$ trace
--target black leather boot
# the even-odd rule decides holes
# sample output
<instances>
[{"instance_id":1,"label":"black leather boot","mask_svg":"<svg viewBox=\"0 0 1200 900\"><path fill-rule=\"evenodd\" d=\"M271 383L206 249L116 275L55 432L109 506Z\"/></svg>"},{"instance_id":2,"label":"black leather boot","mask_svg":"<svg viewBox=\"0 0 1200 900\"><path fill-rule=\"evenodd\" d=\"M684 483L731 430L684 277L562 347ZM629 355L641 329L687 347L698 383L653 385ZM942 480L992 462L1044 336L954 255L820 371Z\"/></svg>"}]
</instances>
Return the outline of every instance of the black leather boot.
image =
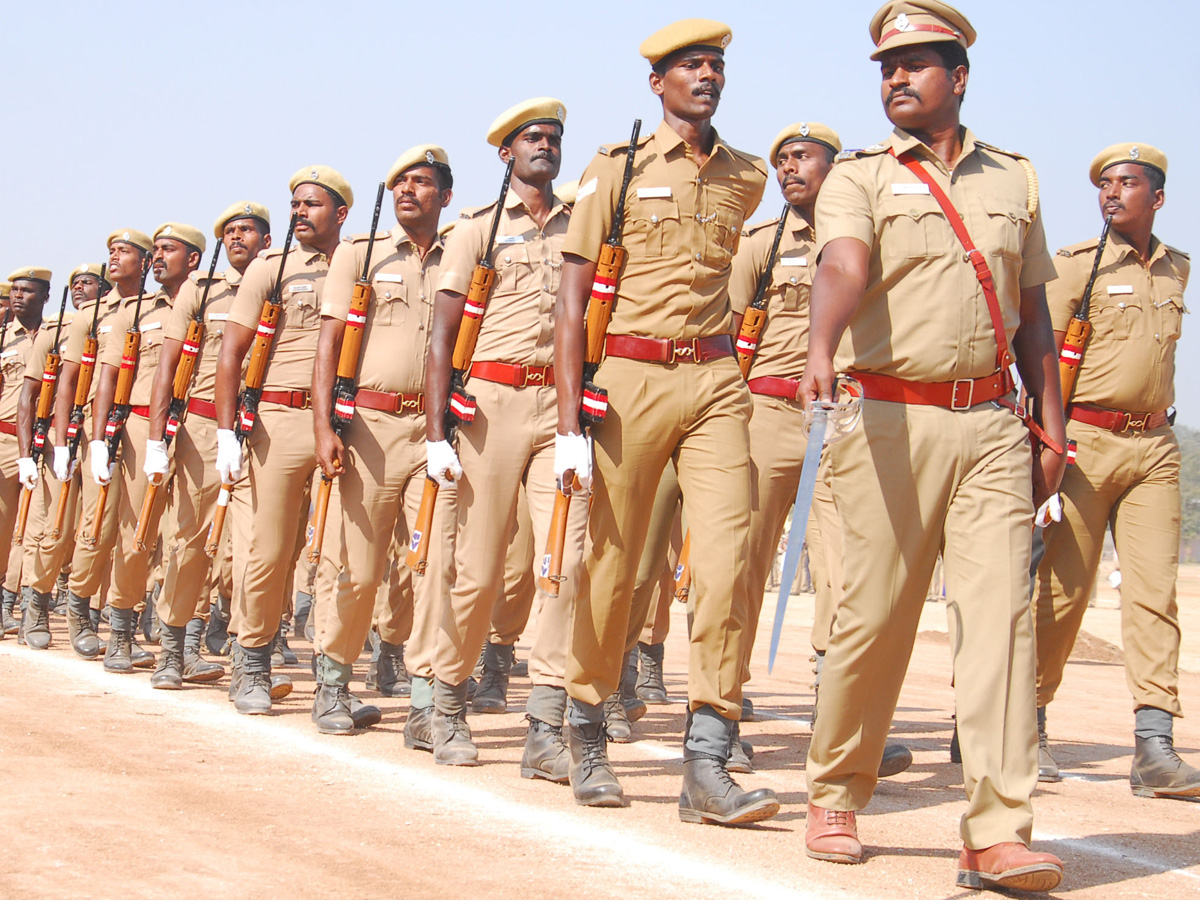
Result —
<instances>
[{"instance_id":1,"label":"black leather boot","mask_svg":"<svg viewBox=\"0 0 1200 900\"><path fill-rule=\"evenodd\" d=\"M636 722L644 716L647 710L646 702L639 697L636 690L636 686L638 678L638 652L636 647L626 653L623 659L622 673L618 692L627 718L630 723Z\"/></svg>"},{"instance_id":2,"label":"black leather boot","mask_svg":"<svg viewBox=\"0 0 1200 900\"><path fill-rule=\"evenodd\" d=\"M556 783L565 783L569 782L570 754L564 739L561 726L556 727L541 721L535 717L527 715L528 727L525 745L521 763L521 777L529 779L541 778Z\"/></svg>"},{"instance_id":3,"label":"black leather boot","mask_svg":"<svg viewBox=\"0 0 1200 900\"><path fill-rule=\"evenodd\" d=\"M1148 738L1135 737L1135 750L1130 779L1132 793L1137 797L1162 798L1200 797L1200 771L1183 761L1174 750L1172 735L1156 735Z\"/></svg>"},{"instance_id":4,"label":"black leather boot","mask_svg":"<svg viewBox=\"0 0 1200 900\"><path fill-rule=\"evenodd\" d=\"M225 675L224 667L218 664L212 663L202 658L200 648L202 634L206 626L202 619L196 617L190 619L186 627L183 648L183 668L182 673L183 681L190 683L210 683L218 680Z\"/></svg>"},{"instance_id":5,"label":"black leather boot","mask_svg":"<svg viewBox=\"0 0 1200 900\"><path fill-rule=\"evenodd\" d=\"M507 692L513 656L509 648L503 645L489 643L484 646L482 675L471 701L472 711L476 713L501 714L507 711Z\"/></svg>"},{"instance_id":6,"label":"black leather boot","mask_svg":"<svg viewBox=\"0 0 1200 900\"><path fill-rule=\"evenodd\" d=\"M606 746L607 740L604 722L579 726L569 725L567 729L568 745L570 756L569 778L575 801L578 805L599 807L623 807L627 805L621 786L608 759Z\"/></svg>"},{"instance_id":7,"label":"black leather boot","mask_svg":"<svg viewBox=\"0 0 1200 900\"><path fill-rule=\"evenodd\" d=\"M103 664L106 671L121 674L133 673L131 654L134 613L132 609L120 609L111 608L109 617L110 633Z\"/></svg>"},{"instance_id":8,"label":"black leather boot","mask_svg":"<svg viewBox=\"0 0 1200 900\"><path fill-rule=\"evenodd\" d=\"M93 659L100 654L100 642L90 616L90 599L77 596L73 593L69 593L67 615L68 632L73 650L79 656L85 659Z\"/></svg>"},{"instance_id":9,"label":"black leather boot","mask_svg":"<svg viewBox=\"0 0 1200 900\"><path fill-rule=\"evenodd\" d=\"M28 606L21 623L21 633L27 646L40 650L48 649L52 641L49 624L50 608L53 602L51 594L38 593L27 587L25 591L28 598Z\"/></svg>"},{"instance_id":10,"label":"black leather boot","mask_svg":"<svg viewBox=\"0 0 1200 900\"><path fill-rule=\"evenodd\" d=\"M183 684L183 648L185 637L185 628L177 626L163 625L160 629L160 637L162 650L155 670L150 679L151 687L164 690L180 690Z\"/></svg>"},{"instance_id":11,"label":"black leather boot","mask_svg":"<svg viewBox=\"0 0 1200 900\"><path fill-rule=\"evenodd\" d=\"M348 687L344 685L330 685L318 684L312 708L312 720L321 734L342 735L351 734L356 728L350 713Z\"/></svg>"},{"instance_id":12,"label":"black leather boot","mask_svg":"<svg viewBox=\"0 0 1200 900\"><path fill-rule=\"evenodd\" d=\"M778 799L773 791L765 788L746 792L729 776L725 760L719 757L685 750L683 783L679 803L679 817L683 822L728 825L748 824L770 818L777 814L780 807Z\"/></svg>"},{"instance_id":13,"label":"black leather boot","mask_svg":"<svg viewBox=\"0 0 1200 900\"><path fill-rule=\"evenodd\" d=\"M13 614L17 604L17 593L0 588L0 618L2 618L3 634L17 634L19 627L19 623Z\"/></svg>"},{"instance_id":14,"label":"black leather boot","mask_svg":"<svg viewBox=\"0 0 1200 900\"><path fill-rule=\"evenodd\" d=\"M236 711L246 715L260 715L269 713L272 707L271 682L271 644L249 649L238 644L237 651L240 657L240 676L237 680L236 691L232 697Z\"/></svg>"},{"instance_id":15,"label":"black leather boot","mask_svg":"<svg viewBox=\"0 0 1200 900\"><path fill-rule=\"evenodd\" d=\"M662 643L652 644L638 643L637 650L640 671L635 688L638 697L649 704L667 704L669 700L665 687L663 668L664 645Z\"/></svg>"}]
</instances>

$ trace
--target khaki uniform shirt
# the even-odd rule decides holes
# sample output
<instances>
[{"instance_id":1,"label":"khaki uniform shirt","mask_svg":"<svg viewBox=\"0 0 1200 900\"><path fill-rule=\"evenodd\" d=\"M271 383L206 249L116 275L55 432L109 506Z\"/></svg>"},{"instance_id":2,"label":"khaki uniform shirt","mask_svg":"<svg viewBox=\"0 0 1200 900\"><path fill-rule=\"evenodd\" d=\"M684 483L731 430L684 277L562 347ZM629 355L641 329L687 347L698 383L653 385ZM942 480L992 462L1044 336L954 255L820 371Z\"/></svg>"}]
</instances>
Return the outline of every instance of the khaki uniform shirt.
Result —
<instances>
[{"instance_id":1,"label":"khaki uniform shirt","mask_svg":"<svg viewBox=\"0 0 1200 900\"><path fill-rule=\"evenodd\" d=\"M951 171L920 141L897 128L883 145L877 145L835 165L823 185L816 204L816 229L819 249L839 238L853 237L870 248L868 285L835 356L836 369L873 372L924 383L984 377L996 371L997 341L988 308L976 274L936 199L912 172L886 151L893 147L897 155L910 148L949 198L991 270L1009 343L1019 323L1020 291L1054 279L1054 266L1046 247L1041 217L1029 214L1029 177L1017 157L977 141L966 128L961 156Z\"/></svg>"},{"instance_id":2,"label":"khaki uniform shirt","mask_svg":"<svg viewBox=\"0 0 1200 900\"><path fill-rule=\"evenodd\" d=\"M18 403L28 360L30 356L37 331L29 332L20 321L14 318L8 326L3 346L0 350L0 408L0 421L16 424Z\"/></svg>"},{"instance_id":3,"label":"khaki uniform shirt","mask_svg":"<svg viewBox=\"0 0 1200 900\"><path fill-rule=\"evenodd\" d=\"M290 249L282 281L281 301L283 306L270 352L263 386L265 390L310 390L320 327L320 311L322 291L330 260L322 253L299 242ZM230 310L228 321L257 331L263 306L271 295L279 269L281 247L265 250L247 267Z\"/></svg>"},{"instance_id":4,"label":"khaki uniform shirt","mask_svg":"<svg viewBox=\"0 0 1200 900\"><path fill-rule=\"evenodd\" d=\"M134 406L147 406L150 402L153 383L161 355L165 326L171 315L173 301L162 289L154 294L143 298L137 324L141 332L135 376L129 402ZM137 307L136 296L124 298L112 322L113 327L110 339L105 344L99 362L119 369L123 357L125 335L134 324Z\"/></svg>"},{"instance_id":5,"label":"khaki uniform shirt","mask_svg":"<svg viewBox=\"0 0 1200 900\"><path fill-rule=\"evenodd\" d=\"M798 380L806 363L809 326L809 304L813 272L816 265L815 237L811 224L792 211L782 236L764 296L767 306L767 318L750 371L750 378L771 376ZM734 312L742 316L753 300L759 279L764 271L779 221L778 217L748 229L733 263L729 286L730 301Z\"/></svg>"},{"instance_id":6,"label":"khaki uniform shirt","mask_svg":"<svg viewBox=\"0 0 1200 900\"><path fill-rule=\"evenodd\" d=\"M64 324L59 334L59 348L53 348L56 328L56 321L46 320L34 337L31 349L25 367L24 377L31 380L42 381L48 355L54 349L61 354L61 349L67 338L69 329L69 322Z\"/></svg>"},{"instance_id":7,"label":"khaki uniform shirt","mask_svg":"<svg viewBox=\"0 0 1200 900\"><path fill-rule=\"evenodd\" d=\"M67 330L62 352L63 361L82 365L83 349L93 321L93 303L88 302L76 312ZM101 307L97 321L97 351L95 363L98 365L113 330L114 318L120 296L118 289L113 288L100 299ZM99 380L93 376L89 396L89 403L94 400Z\"/></svg>"},{"instance_id":8,"label":"khaki uniform shirt","mask_svg":"<svg viewBox=\"0 0 1200 900\"><path fill-rule=\"evenodd\" d=\"M554 307L562 270L562 250L572 209L558 201L540 230L517 194L511 190L506 197L491 258L497 274L496 284L485 312L472 361L493 361L542 366L553 362ZM495 204L465 211L446 241L437 288L467 295L473 270L483 256L495 209Z\"/></svg>"},{"instance_id":9,"label":"khaki uniform shirt","mask_svg":"<svg viewBox=\"0 0 1200 900\"><path fill-rule=\"evenodd\" d=\"M221 274L215 272L204 307L204 330L199 353L196 360L189 397L212 402L215 398L215 381L222 337L242 276L236 269L231 268ZM176 297L171 314L166 326L165 338L184 342L189 327L201 306L208 273L193 272Z\"/></svg>"},{"instance_id":10,"label":"khaki uniform shirt","mask_svg":"<svg viewBox=\"0 0 1200 900\"><path fill-rule=\"evenodd\" d=\"M1186 307L1183 298L1190 270L1189 256L1151 237L1149 264L1143 265L1136 250L1120 235L1111 230L1092 292L1089 316L1093 329L1078 373L1073 400L1130 412L1153 412L1165 410L1174 403L1175 352ZM1080 306L1098 244L1098 237L1060 250L1054 260L1059 279L1046 289L1054 330L1064 332Z\"/></svg>"},{"instance_id":11,"label":"khaki uniform shirt","mask_svg":"<svg viewBox=\"0 0 1200 900\"><path fill-rule=\"evenodd\" d=\"M424 258L399 224L390 233L377 235L372 254L370 274L372 293L368 307L357 378L358 386L365 389L409 394L422 392L434 297L445 241L438 236ZM361 234L343 241L333 254L320 314L345 322L349 313L354 285L362 273L370 234Z\"/></svg>"},{"instance_id":12,"label":"khaki uniform shirt","mask_svg":"<svg viewBox=\"0 0 1200 900\"><path fill-rule=\"evenodd\" d=\"M731 333L732 325L728 288L732 261L745 220L761 202L766 182L766 166L760 159L737 151L716 137L711 156L698 167L686 143L663 121L653 135L639 141L627 199L622 243L629 255L619 286L608 333L664 338L687 339ZM563 251L596 262L602 243L608 239L620 191L628 148L628 143L603 146L584 172Z\"/></svg>"}]
</instances>

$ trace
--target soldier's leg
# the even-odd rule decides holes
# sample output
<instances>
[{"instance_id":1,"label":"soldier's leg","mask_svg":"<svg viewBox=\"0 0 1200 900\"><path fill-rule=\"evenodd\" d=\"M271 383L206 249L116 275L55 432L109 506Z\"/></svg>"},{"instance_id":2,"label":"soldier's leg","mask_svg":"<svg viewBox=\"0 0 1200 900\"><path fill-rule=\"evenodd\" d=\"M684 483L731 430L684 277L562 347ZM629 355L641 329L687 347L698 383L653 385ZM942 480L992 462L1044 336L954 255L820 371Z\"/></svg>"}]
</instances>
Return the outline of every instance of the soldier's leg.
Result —
<instances>
[{"instance_id":1,"label":"soldier's leg","mask_svg":"<svg viewBox=\"0 0 1200 900\"><path fill-rule=\"evenodd\" d=\"M635 684L635 695L644 702L665 703L666 695L662 679L663 644L669 619L670 604L674 593L673 566L669 560L672 536L678 522L681 498L675 466L672 460L664 468L652 503L646 540L638 565L630 606L629 634L626 641L626 649L637 657L632 662L642 671Z\"/></svg>"},{"instance_id":2,"label":"soldier's leg","mask_svg":"<svg viewBox=\"0 0 1200 900\"><path fill-rule=\"evenodd\" d=\"M396 528L388 552L385 578L376 591L374 610L372 618L373 632L371 639L373 650L366 681L367 690L377 690L385 696L408 696L410 692L410 680L404 663L404 646L411 636L413 624L413 573L403 562L407 547L399 543L398 535L407 533L402 512L396 516ZM401 487L400 496L402 501L403 491Z\"/></svg>"},{"instance_id":3,"label":"soldier's leg","mask_svg":"<svg viewBox=\"0 0 1200 900\"><path fill-rule=\"evenodd\" d=\"M492 609L488 642L511 648L525 630L533 607L536 588L534 573L535 561L540 559L545 547L537 543L531 522L526 490L523 485L519 492L513 535L509 543L505 559L503 590L497 597Z\"/></svg>"},{"instance_id":4,"label":"soldier's leg","mask_svg":"<svg viewBox=\"0 0 1200 900\"><path fill-rule=\"evenodd\" d=\"M16 436L0 433L0 494L0 541L0 558L6 561L5 577L1 579L5 598L16 598L20 590L20 548L13 545L12 534L17 517L22 488L17 478L17 459L18 453ZM20 631L21 640L28 643L27 632L33 627L33 642L29 645L39 649L46 649L50 643L49 617L50 613L50 599L48 596L44 605L39 602L35 606L30 602L22 617ZM12 556L17 556L16 572L12 563Z\"/></svg>"}]
</instances>

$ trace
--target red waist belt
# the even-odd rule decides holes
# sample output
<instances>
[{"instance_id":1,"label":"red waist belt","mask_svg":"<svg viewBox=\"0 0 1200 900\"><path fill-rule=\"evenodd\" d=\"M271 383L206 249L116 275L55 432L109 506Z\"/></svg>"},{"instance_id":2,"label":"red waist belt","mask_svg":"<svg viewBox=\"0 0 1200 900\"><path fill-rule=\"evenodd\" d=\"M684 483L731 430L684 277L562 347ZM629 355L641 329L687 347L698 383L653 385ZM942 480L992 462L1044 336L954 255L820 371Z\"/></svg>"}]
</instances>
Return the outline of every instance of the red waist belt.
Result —
<instances>
[{"instance_id":1,"label":"red waist belt","mask_svg":"<svg viewBox=\"0 0 1200 900\"><path fill-rule=\"evenodd\" d=\"M706 362L715 359L734 356L732 337L728 334L684 340L648 338L630 335L607 335L605 342L605 351L608 356L665 364Z\"/></svg>"},{"instance_id":2,"label":"red waist belt","mask_svg":"<svg viewBox=\"0 0 1200 900\"><path fill-rule=\"evenodd\" d=\"M1088 404L1081 404L1071 408L1070 419L1103 428L1115 433L1122 433L1128 431L1146 431L1161 427L1169 423L1169 416L1167 411L1136 413L1108 409Z\"/></svg>"},{"instance_id":3,"label":"red waist belt","mask_svg":"<svg viewBox=\"0 0 1200 900\"><path fill-rule=\"evenodd\" d=\"M1014 386L1010 376L1006 370L982 378L930 383L910 381L876 373L850 372L850 376L862 383L865 398L912 404L937 406L954 410L966 410L977 404L1000 399L1012 391Z\"/></svg>"},{"instance_id":4,"label":"red waist belt","mask_svg":"<svg viewBox=\"0 0 1200 900\"><path fill-rule=\"evenodd\" d=\"M130 406L130 412L140 417L149 419L149 406Z\"/></svg>"},{"instance_id":5,"label":"red waist belt","mask_svg":"<svg viewBox=\"0 0 1200 900\"><path fill-rule=\"evenodd\" d=\"M359 389L355 396L356 406L364 408L392 413L418 414L424 412L425 402L423 393L401 393Z\"/></svg>"},{"instance_id":6,"label":"red waist belt","mask_svg":"<svg viewBox=\"0 0 1200 900\"><path fill-rule=\"evenodd\" d=\"M770 376L765 376L749 379L747 383L749 390L753 394L776 397L792 401L798 401L799 380Z\"/></svg>"},{"instance_id":7,"label":"red waist belt","mask_svg":"<svg viewBox=\"0 0 1200 900\"><path fill-rule=\"evenodd\" d=\"M482 380L522 388L529 385L538 386L553 386L555 382L553 366L529 366L509 363L485 361L473 363L470 370L470 377Z\"/></svg>"},{"instance_id":8,"label":"red waist belt","mask_svg":"<svg viewBox=\"0 0 1200 900\"><path fill-rule=\"evenodd\" d=\"M260 400L299 409L311 409L311 396L308 390L292 390L290 391L263 391Z\"/></svg>"},{"instance_id":9,"label":"red waist belt","mask_svg":"<svg viewBox=\"0 0 1200 900\"><path fill-rule=\"evenodd\" d=\"M187 407L189 414L199 415L204 418L216 421L216 408L213 402L193 398L189 399Z\"/></svg>"},{"instance_id":10,"label":"red waist belt","mask_svg":"<svg viewBox=\"0 0 1200 900\"><path fill-rule=\"evenodd\" d=\"M17 432L17 428L15 423L0 421L0 433L12 436L16 436Z\"/></svg>"}]
</instances>

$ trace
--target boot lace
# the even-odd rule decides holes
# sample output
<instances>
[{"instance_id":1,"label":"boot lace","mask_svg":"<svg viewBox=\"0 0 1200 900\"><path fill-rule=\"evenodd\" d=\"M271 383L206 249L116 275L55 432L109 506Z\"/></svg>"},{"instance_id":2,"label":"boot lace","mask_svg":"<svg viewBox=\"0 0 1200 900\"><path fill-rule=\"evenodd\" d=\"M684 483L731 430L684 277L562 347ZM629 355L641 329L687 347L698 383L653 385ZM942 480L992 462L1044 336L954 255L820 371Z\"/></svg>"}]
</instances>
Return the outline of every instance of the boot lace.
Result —
<instances>
[{"instance_id":1,"label":"boot lace","mask_svg":"<svg viewBox=\"0 0 1200 900\"><path fill-rule=\"evenodd\" d=\"M827 809L823 811L826 824L843 827L849 826L851 823L852 811Z\"/></svg>"},{"instance_id":2,"label":"boot lace","mask_svg":"<svg viewBox=\"0 0 1200 900\"><path fill-rule=\"evenodd\" d=\"M582 767L586 775L595 770L607 767L608 763L606 750L607 734L602 725L596 729L594 738L585 735L582 747Z\"/></svg>"}]
</instances>

